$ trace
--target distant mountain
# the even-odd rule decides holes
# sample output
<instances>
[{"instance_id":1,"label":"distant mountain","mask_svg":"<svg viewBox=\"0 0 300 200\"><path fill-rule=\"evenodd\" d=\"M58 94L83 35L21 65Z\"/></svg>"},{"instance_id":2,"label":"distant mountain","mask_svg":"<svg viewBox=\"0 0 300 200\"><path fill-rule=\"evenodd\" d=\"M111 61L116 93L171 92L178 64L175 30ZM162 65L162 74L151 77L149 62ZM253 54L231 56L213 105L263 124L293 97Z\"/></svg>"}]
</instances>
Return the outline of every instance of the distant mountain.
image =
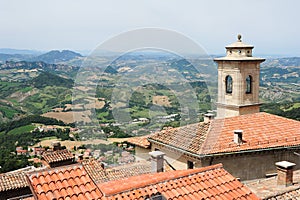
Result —
<instances>
[{"instance_id":1,"label":"distant mountain","mask_svg":"<svg viewBox=\"0 0 300 200\"><path fill-rule=\"evenodd\" d=\"M275 66L285 67L286 66L300 66L300 57L287 57L285 58L273 58L267 59L263 65L272 66L272 67Z\"/></svg>"},{"instance_id":2,"label":"distant mountain","mask_svg":"<svg viewBox=\"0 0 300 200\"><path fill-rule=\"evenodd\" d=\"M0 48L0 54L19 54L34 55L39 55L43 53L42 51L32 50L22 49L18 49L4 48Z\"/></svg>"},{"instance_id":3,"label":"distant mountain","mask_svg":"<svg viewBox=\"0 0 300 200\"><path fill-rule=\"evenodd\" d=\"M66 62L74 59L84 57L80 54L69 50L57 51L59 50L54 50L52 51L51 51L33 58L33 60L38 61L42 61L50 64L62 62Z\"/></svg>"},{"instance_id":4,"label":"distant mountain","mask_svg":"<svg viewBox=\"0 0 300 200\"><path fill-rule=\"evenodd\" d=\"M33 58L34 56L35 55L27 54L10 54L0 53L0 63L3 63L7 61L16 61L29 60Z\"/></svg>"},{"instance_id":5,"label":"distant mountain","mask_svg":"<svg viewBox=\"0 0 300 200\"><path fill-rule=\"evenodd\" d=\"M33 62L21 61L17 62L11 61L6 61L5 63L1 64L0 65L0 71L3 70L10 70L12 73L16 71L14 70L24 70L24 72L27 70L33 70L49 72L56 74L58 74L71 78L75 76L79 68L79 67L69 65L61 64L49 64L44 62L38 61Z\"/></svg>"}]
</instances>

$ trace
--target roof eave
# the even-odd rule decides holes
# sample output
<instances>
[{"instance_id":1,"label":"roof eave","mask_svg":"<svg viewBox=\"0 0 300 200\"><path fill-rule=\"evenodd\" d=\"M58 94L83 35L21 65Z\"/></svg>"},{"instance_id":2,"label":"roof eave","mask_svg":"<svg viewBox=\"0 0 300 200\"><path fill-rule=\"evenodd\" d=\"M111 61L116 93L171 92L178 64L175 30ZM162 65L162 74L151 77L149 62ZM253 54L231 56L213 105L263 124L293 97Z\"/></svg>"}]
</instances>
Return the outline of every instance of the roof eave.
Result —
<instances>
[{"instance_id":1,"label":"roof eave","mask_svg":"<svg viewBox=\"0 0 300 200\"><path fill-rule=\"evenodd\" d=\"M264 148L252 149L236 151L222 152L213 153L205 154L203 153L199 154L195 153L179 148L172 145L166 144L162 142L148 138L149 141L155 143L171 148L175 150L183 153L188 154L194 157L201 158L219 156L229 155L233 155L247 153L251 153L264 151L268 151L284 149L295 149L300 148L300 144L296 145L287 146L283 146Z\"/></svg>"}]
</instances>

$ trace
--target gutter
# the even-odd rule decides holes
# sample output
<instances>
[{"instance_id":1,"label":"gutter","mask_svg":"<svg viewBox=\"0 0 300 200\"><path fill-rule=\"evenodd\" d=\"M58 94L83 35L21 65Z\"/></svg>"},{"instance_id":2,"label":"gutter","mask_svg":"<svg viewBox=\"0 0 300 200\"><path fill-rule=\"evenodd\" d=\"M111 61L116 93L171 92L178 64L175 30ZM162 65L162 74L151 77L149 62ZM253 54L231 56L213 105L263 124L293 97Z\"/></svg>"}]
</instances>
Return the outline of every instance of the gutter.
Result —
<instances>
[{"instance_id":1,"label":"gutter","mask_svg":"<svg viewBox=\"0 0 300 200\"><path fill-rule=\"evenodd\" d=\"M148 138L149 141L155 143L165 146L180 152L191 155L197 158L204 158L218 156L230 155L234 155L246 153L250 153L266 151L279 150L284 149L288 150L289 149L295 149L300 148L300 145L290 146L283 146L267 148L257 149L248 150L244 150L232 152L226 152L211 154L197 154L174 146L170 145Z\"/></svg>"}]
</instances>

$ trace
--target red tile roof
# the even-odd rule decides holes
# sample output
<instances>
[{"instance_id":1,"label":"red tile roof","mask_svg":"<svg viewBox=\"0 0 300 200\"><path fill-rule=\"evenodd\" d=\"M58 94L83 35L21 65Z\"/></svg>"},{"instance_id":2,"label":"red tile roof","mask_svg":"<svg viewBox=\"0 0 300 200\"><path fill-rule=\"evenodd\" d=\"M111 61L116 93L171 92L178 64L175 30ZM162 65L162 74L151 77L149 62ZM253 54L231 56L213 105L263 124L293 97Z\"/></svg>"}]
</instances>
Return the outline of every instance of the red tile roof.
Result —
<instances>
[{"instance_id":1,"label":"red tile roof","mask_svg":"<svg viewBox=\"0 0 300 200\"><path fill-rule=\"evenodd\" d=\"M148 137L150 137L150 135L146 135L144 136L136 137L132 137L127 140L128 143L144 148L149 148L150 146L150 142L148 141Z\"/></svg>"},{"instance_id":2,"label":"red tile roof","mask_svg":"<svg viewBox=\"0 0 300 200\"><path fill-rule=\"evenodd\" d=\"M46 170L29 174L29 178L31 186L37 199L45 200L50 199L80 199L84 200L95 199L99 199L102 195L99 189L87 173L82 165L77 164L59 167Z\"/></svg>"},{"instance_id":3,"label":"red tile roof","mask_svg":"<svg viewBox=\"0 0 300 200\"><path fill-rule=\"evenodd\" d=\"M175 128L168 128L161 131L149 137L150 141L156 141L161 142L168 145L182 149L183 149L189 152L197 152L200 150L201 146L205 140L209 129L210 124L201 122L199 123L193 124L181 127Z\"/></svg>"},{"instance_id":4,"label":"red tile roof","mask_svg":"<svg viewBox=\"0 0 300 200\"><path fill-rule=\"evenodd\" d=\"M9 173L1 174L0 177L0 192L5 191L18 189L28 187L29 185L26 179L26 174L23 172L20 172L16 173Z\"/></svg>"},{"instance_id":5,"label":"red tile roof","mask_svg":"<svg viewBox=\"0 0 300 200\"><path fill-rule=\"evenodd\" d=\"M213 121L209 132L209 136L206 140L201 153L209 154L209 153L232 152L244 150L263 149L287 146L293 146L300 145L300 121L293 120L278 116L262 112L258 113L222 119L218 119ZM243 130L243 144L238 145L233 142L233 130Z\"/></svg>"},{"instance_id":6,"label":"red tile roof","mask_svg":"<svg viewBox=\"0 0 300 200\"><path fill-rule=\"evenodd\" d=\"M262 199L265 200L275 200L300 199L300 170L295 170L293 173L293 184L285 187L278 187L277 181L278 177L277 176L261 179L257 179L243 182L249 188L258 196Z\"/></svg>"},{"instance_id":7,"label":"red tile roof","mask_svg":"<svg viewBox=\"0 0 300 200\"><path fill-rule=\"evenodd\" d=\"M296 146L300 145L300 121L293 120L270 114L261 112L258 113L233 117L222 119L216 119L208 123L200 123L184 126L179 128L175 128L164 130L153 135L148 139L152 142L156 142L165 144L175 148L200 155L233 152L237 152L245 150L263 149L288 146ZM233 142L234 130L243 130L243 143L239 145Z\"/></svg>"},{"instance_id":8,"label":"red tile roof","mask_svg":"<svg viewBox=\"0 0 300 200\"><path fill-rule=\"evenodd\" d=\"M126 179L107 182L98 185L104 196L100 199L116 199L120 200L125 199L144 199L147 197L160 194L167 199L228 199L260 199L245 186L225 170L223 168L221 164L202 168L187 170L183 170L142 175L128 178Z\"/></svg>"},{"instance_id":9,"label":"red tile roof","mask_svg":"<svg viewBox=\"0 0 300 200\"><path fill-rule=\"evenodd\" d=\"M59 150L55 151L45 152L42 154L42 159L43 159L48 163L50 164L53 163L69 160L73 160L74 159L74 155L68 150L64 149L66 150Z\"/></svg>"},{"instance_id":10,"label":"red tile roof","mask_svg":"<svg viewBox=\"0 0 300 200\"><path fill-rule=\"evenodd\" d=\"M140 162L123 165L117 167L109 168L103 168L99 162L94 159L87 159L82 161L82 164L87 172L93 180L97 183L108 182L106 181L116 180L129 177L138 175L143 174L151 173L151 166L149 162Z\"/></svg>"},{"instance_id":11,"label":"red tile roof","mask_svg":"<svg viewBox=\"0 0 300 200\"><path fill-rule=\"evenodd\" d=\"M286 192L280 193L279 193L276 195L264 198L262 199L265 200L292 200L296 199L294 200L300 199L300 188L296 189Z\"/></svg>"},{"instance_id":12,"label":"red tile roof","mask_svg":"<svg viewBox=\"0 0 300 200\"><path fill-rule=\"evenodd\" d=\"M129 199L145 199L154 195L161 195L167 199L250 199L254 200L259 199L254 193L225 170L223 169L222 164L202 168L187 170L182 170L140 175L118 180L110 181L103 183L95 184L82 165L78 163L69 166L53 168L28 174L28 179L30 183L35 199L45 200L50 199L83 199L98 199L105 200L112 199L116 200Z\"/></svg>"}]
</instances>

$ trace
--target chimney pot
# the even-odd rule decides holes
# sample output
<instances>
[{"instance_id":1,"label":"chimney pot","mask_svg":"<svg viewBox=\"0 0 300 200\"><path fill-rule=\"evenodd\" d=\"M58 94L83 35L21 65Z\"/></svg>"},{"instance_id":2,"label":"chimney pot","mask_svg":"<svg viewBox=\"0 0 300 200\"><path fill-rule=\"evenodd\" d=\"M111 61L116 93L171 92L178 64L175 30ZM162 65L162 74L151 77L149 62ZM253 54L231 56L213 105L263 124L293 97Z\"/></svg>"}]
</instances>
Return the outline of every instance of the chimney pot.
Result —
<instances>
[{"instance_id":1,"label":"chimney pot","mask_svg":"<svg viewBox=\"0 0 300 200\"><path fill-rule=\"evenodd\" d=\"M286 161L282 161L280 162L276 162L275 164L277 167L277 185L285 187L290 186L293 184L293 167L297 164Z\"/></svg>"},{"instance_id":2,"label":"chimney pot","mask_svg":"<svg viewBox=\"0 0 300 200\"><path fill-rule=\"evenodd\" d=\"M243 130L234 130L234 143L238 144L242 144L243 142Z\"/></svg>"},{"instance_id":3,"label":"chimney pot","mask_svg":"<svg viewBox=\"0 0 300 200\"><path fill-rule=\"evenodd\" d=\"M148 154L151 156L151 168L152 172L163 172L164 160L164 155L166 154L160 151L153 151Z\"/></svg>"},{"instance_id":4,"label":"chimney pot","mask_svg":"<svg viewBox=\"0 0 300 200\"><path fill-rule=\"evenodd\" d=\"M54 141L56 142L52 142L53 150L54 151L61 150L61 143L58 141Z\"/></svg>"},{"instance_id":5,"label":"chimney pot","mask_svg":"<svg viewBox=\"0 0 300 200\"><path fill-rule=\"evenodd\" d=\"M204 115L204 122L207 123L214 119L214 114L212 113L207 113L205 114Z\"/></svg>"}]
</instances>

